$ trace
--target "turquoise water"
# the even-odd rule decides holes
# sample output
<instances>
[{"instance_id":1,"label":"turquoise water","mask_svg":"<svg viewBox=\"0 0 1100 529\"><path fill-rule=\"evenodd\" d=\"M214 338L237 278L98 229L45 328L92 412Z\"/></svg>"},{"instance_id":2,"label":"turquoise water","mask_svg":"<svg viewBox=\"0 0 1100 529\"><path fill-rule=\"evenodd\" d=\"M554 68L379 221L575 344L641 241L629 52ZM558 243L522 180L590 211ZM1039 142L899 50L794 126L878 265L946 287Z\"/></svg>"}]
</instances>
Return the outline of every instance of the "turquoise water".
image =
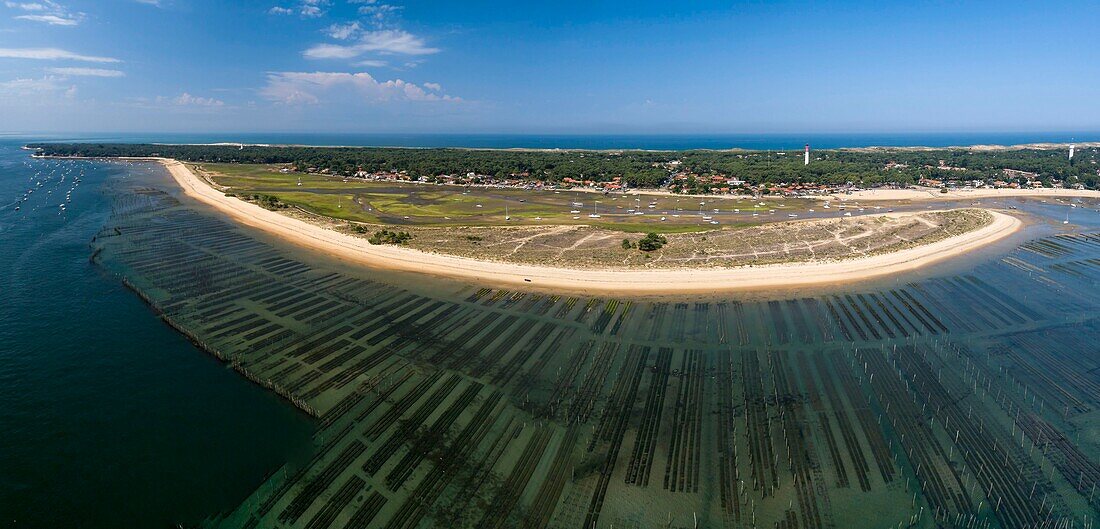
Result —
<instances>
[{"instance_id":1,"label":"turquoise water","mask_svg":"<svg viewBox=\"0 0 1100 529\"><path fill-rule=\"evenodd\" d=\"M281 465L307 451L314 424L303 414L229 370L163 323L137 296L89 261L89 242L111 214L112 180L130 178L121 167L81 162L32 161L16 142L0 142L0 407L0 527L168 527L177 523L194 524L211 514L233 507ZM84 173L63 214L58 207L80 174ZM31 188L36 189L16 213L13 203Z\"/></svg>"}]
</instances>

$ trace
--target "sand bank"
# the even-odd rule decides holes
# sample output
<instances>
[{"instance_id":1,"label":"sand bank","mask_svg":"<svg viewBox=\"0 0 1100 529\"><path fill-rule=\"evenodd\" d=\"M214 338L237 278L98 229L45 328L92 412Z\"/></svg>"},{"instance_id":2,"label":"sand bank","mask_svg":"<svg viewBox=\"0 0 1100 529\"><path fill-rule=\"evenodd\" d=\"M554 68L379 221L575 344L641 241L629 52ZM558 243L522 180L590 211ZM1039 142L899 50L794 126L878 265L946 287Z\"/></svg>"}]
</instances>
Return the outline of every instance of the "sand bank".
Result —
<instances>
[{"instance_id":1,"label":"sand bank","mask_svg":"<svg viewBox=\"0 0 1100 529\"><path fill-rule=\"evenodd\" d=\"M927 188L910 188L908 189L876 189L857 191L850 194L834 194L822 198L845 201L887 201L956 200L1003 199L1021 197L1046 198L1087 198L1100 199L1100 191L1092 190L1059 189L1051 188L1023 189L955 189L943 194L939 189Z\"/></svg>"},{"instance_id":2,"label":"sand bank","mask_svg":"<svg viewBox=\"0 0 1100 529\"><path fill-rule=\"evenodd\" d=\"M187 195L215 208L240 223L266 231L301 246L317 250L338 258L372 267L415 272L504 286L522 286L573 291L632 294L699 293L786 287L858 281L913 270L972 250L1004 238L1018 230L1023 223L1015 217L991 211L994 221L983 228L926 245L886 254L831 262L812 262L720 269L612 269L586 270L481 261L467 258L423 252L401 247L369 244L366 239L341 233L269 210L224 194L197 177L186 165L174 160L159 159Z\"/></svg>"}]
</instances>

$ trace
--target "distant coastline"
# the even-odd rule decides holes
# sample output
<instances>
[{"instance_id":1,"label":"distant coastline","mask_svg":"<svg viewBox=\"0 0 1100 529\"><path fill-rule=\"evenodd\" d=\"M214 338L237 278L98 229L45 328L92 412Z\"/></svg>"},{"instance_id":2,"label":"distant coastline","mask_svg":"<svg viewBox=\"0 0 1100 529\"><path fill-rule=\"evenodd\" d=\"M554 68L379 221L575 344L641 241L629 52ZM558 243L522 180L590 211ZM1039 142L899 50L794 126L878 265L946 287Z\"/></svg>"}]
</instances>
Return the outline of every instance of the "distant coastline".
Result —
<instances>
[{"instance_id":1,"label":"distant coastline","mask_svg":"<svg viewBox=\"0 0 1100 529\"><path fill-rule=\"evenodd\" d=\"M65 142L144 143L203 145L224 144L377 147L561 150L629 150L652 151L701 150L779 150L800 148L807 143L816 149L903 148L926 149L963 148L987 145L995 146L1093 144L1100 142L1100 131L1055 131L1035 133L1012 132L910 133L776 133L750 134L745 133L621 134L541 134L479 133L473 134L445 133L439 134L417 133L250 133L246 132L204 133L99 133L23 135L36 141Z\"/></svg>"},{"instance_id":2,"label":"distant coastline","mask_svg":"<svg viewBox=\"0 0 1100 529\"><path fill-rule=\"evenodd\" d=\"M151 145L175 146L234 146L272 148L307 147L325 149L346 149L369 148L402 149L418 150L441 149L480 151L549 152L557 151L607 153L622 152L651 152L655 153L691 151L738 152L757 152L762 149L741 147L719 148L662 149L625 148L607 148L603 149L585 148L562 148L504 147L468 147L454 146L444 147L339 145L318 145L295 143L280 144L225 142L201 143L172 143L152 142ZM851 151L923 151L946 150L993 151L1021 150L1025 149L1048 150L1068 149L1071 144L1081 148L1100 147L1100 142L1079 142L1077 143L1031 143L1004 145L988 144L937 146L882 146L848 147L827 147L822 150Z\"/></svg>"}]
</instances>

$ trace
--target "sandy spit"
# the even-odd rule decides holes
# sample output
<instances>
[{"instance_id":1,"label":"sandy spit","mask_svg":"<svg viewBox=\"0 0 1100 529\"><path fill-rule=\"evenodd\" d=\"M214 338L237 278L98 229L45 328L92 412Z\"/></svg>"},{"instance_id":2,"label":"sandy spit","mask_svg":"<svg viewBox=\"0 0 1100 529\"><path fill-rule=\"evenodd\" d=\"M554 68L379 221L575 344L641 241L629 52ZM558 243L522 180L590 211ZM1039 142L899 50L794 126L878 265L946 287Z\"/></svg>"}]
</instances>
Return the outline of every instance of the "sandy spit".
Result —
<instances>
[{"instance_id":1,"label":"sandy spit","mask_svg":"<svg viewBox=\"0 0 1100 529\"><path fill-rule=\"evenodd\" d=\"M1020 229L1023 223L1016 217L993 211L994 222L982 228L930 244L886 254L828 262L809 262L721 269L664 269L660 270L616 269L587 270L480 261L474 259L424 252L400 247L369 244L366 239L341 233L272 211L224 194L197 177L185 164L169 159L155 159L163 164L187 195L213 207L239 223L263 230L298 245L316 250L345 260L377 268L415 272L500 286L522 286L578 292L653 295L681 293L706 293L853 282L914 270L967 252L1005 238Z\"/></svg>"}]
</instances>

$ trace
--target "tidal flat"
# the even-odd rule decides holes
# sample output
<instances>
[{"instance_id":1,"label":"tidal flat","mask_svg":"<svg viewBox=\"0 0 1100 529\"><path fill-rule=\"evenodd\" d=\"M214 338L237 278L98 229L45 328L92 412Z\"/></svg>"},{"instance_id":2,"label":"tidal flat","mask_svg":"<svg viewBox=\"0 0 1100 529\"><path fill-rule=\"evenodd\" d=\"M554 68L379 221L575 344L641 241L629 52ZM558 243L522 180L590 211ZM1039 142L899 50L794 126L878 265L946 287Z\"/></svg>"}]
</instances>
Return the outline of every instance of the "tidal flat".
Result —
<instances>
[{"instance_id":1,"label":"tidal flat","mask_svg":"<svg viewBox=\"0 0 1100 529\"><path fill-rule=\"evenodd\" d=\"M236 371L314 417L316 427L309 459L285 463L236 508L209 515L205 527L1020 527L1089 527L1100 513L1100 348L1100 313L1096 300L1100 266L1100 219L1091 203L1068 225L1061 224L1062 207L1020 199L1020 209L1039 219L1012 245L954 264L866 284L776 292L632 298L504 289L353 266L277 242L231 223L179 194L164 175L114 194L112 212L93 242L94 261L144 298L160 317Z\"/></svg>"}]
</instances>

